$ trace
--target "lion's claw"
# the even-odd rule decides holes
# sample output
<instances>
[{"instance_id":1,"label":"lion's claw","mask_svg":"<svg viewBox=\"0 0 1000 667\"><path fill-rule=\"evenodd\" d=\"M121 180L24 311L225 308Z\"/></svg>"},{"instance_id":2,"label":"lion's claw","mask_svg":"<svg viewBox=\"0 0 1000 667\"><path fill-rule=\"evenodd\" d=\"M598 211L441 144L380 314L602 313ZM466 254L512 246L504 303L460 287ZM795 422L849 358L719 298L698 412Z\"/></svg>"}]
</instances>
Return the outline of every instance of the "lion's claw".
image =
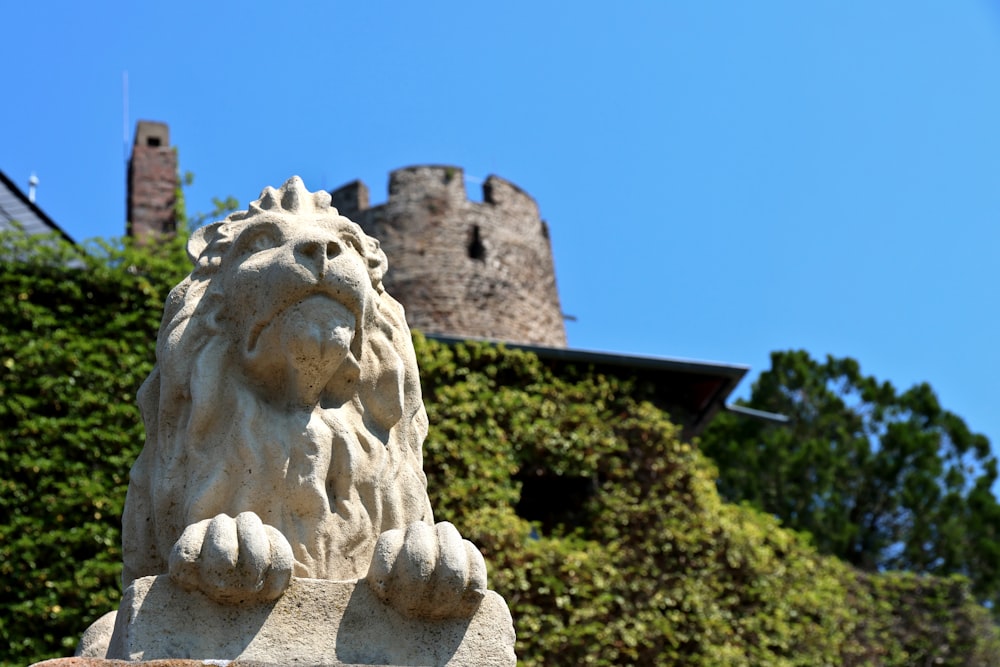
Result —
<instances>
[{"instance_id":1,"label":"lion's claw","mask_svg":"<svg viewBox=\"0 0 1000 667\"><path fill-rule=\"evenodd\" d=\"M407 528L383 532L378 539L367 579L369 585L379 598L411 617L440 618L471 617L478 607L487 587L486 565L482 555L471 542L462 539L455 527L446 521L432 526L423 522L413 522Z\"/></svg>"},{"instance_id":2,"label":"lion's claw","mask_svg":"<svg viewBox=\"0 0 1000 667\"><path fill-rule=\"evenodd\" d=\"M169 561L170 577L184 589L201 591L216 601L230 603L247 600L268 601L278 598L289 585L294 559L291 547L283 535L273 527L263 524L258 516L251 512L244 512L234 518L224 514L189 525L173 547Z\"/></svg>"}]
</instances>

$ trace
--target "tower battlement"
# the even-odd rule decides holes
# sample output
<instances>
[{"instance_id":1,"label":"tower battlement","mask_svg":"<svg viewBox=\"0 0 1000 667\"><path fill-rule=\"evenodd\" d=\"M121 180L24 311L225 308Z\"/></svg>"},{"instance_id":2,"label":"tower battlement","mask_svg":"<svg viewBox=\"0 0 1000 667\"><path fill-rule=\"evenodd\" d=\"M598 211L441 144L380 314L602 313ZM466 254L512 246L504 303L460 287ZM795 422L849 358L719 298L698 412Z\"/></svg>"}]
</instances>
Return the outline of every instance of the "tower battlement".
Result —
<instances>
[{"instance_id":1,"label":"tower battlement","mask_svg":"<svg viewBox=\"0 0 1000 667\"><path fill-rule=\"evenodd\" d=\"M463 169L445 165L418 165L390 172L387 201L371 207L368 186L356 180L331 192L332 203L344 215L359 223L368 234L380 239L389 261L386 288L405 306L410 325L426 332L564 347L566 339L557 289L548 229L533 198L515 184L491 174L482 185L483 202L470 201L466 194Z\"/></svg>"},{"instance_id":2,"label":"tower battlement","mask_svg":"<svg viewBox=\"0 0 1000 667\"><path fill-rule=\"evenodd\" d=\"M466 196L464 170L460 167L443 165L420 165L398 169L389 173L388 201L378 206L423 200L428 197L440 197L452 203L464 202L477 206L493 206L504 210L518 218L539 219L539 209L535 200L517 185L496 175L490 175L482 184L482 203L470 201ZM370 190L364 182L357 180L342 186L331 192L334 206L344 215L368 210L370 206Z\"/></svg>"}]
</instances>

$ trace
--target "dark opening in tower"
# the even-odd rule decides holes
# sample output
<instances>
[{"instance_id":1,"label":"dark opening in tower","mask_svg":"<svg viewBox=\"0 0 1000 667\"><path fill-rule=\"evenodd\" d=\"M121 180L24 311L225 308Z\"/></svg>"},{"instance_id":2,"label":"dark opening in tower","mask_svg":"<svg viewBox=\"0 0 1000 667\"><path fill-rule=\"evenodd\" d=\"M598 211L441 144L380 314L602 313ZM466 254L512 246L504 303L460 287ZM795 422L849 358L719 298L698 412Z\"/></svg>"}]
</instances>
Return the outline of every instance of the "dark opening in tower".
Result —
<instances>
[{"instance_id":1,"label":"dark opening in tower","mask_svg":"<svg viewBox=\"0 0 1000 667\"><path fill-rule=\"evenodd\" d=\"M479 261L485 261L485 247L481 240L480 229L478 225L473 225L471 230L470 241L468 245L468 255L471 259Z\"/></svg>"}]
</instances>

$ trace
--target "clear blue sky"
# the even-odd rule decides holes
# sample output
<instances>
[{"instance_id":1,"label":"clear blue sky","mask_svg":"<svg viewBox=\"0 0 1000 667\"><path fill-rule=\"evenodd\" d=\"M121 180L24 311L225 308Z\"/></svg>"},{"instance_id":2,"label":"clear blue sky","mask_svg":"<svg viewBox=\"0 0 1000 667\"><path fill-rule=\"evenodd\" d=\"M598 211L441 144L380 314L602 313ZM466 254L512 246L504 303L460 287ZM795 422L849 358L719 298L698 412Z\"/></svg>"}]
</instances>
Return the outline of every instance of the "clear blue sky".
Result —
<instances>
[{"instance_id":1,"label":"clear blue sky","mask_svg":"<svg viewBox=\"0 0 1000 667\"><path fill-rule=\"evenodd\" d=\"M0 112L0 168L24 187L32 170L40 177L38 204L75 238L120 235L124 228L123 72L128 71L128 133L138 119L164 120L195 183L187 193L189 212L208 211L213 197L235 196L244 206L264 188L299 173L311 189L332 188L361 177L380 203L390 169L421 163L455 164L477 179L496 172L535 196L551 228L563 310L579 319L566 325L572 347L742 363L763 370L771 350L792 348L858 358L864 371L902 387L929 380L946 406L1000 445L1000 9L996 3L923 1L539 2L59 2L36 0L3 7L5 101Z\"/></svg>"}]
</instances>

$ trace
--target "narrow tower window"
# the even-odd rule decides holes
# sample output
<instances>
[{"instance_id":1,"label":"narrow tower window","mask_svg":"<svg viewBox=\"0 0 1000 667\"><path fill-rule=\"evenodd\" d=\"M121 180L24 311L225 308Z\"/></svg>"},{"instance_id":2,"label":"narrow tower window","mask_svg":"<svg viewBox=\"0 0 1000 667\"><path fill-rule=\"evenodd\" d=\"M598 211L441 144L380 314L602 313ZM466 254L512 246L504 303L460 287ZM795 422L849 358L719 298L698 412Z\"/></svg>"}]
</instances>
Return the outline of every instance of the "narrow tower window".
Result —
<instances>
[{"instance_id":1,"label":"narrow tower window","mask_svg":"<svg viewBox=\"0 0 1000 667\"><path fill-rule=\"evenodd\" d=\"M480 234L480 229L478 225L473 225L471 232L471 239L468 246L468 255L471 259L479 261L485 261L485 247L482 242Z\"/></svg>"}]
</instances>

